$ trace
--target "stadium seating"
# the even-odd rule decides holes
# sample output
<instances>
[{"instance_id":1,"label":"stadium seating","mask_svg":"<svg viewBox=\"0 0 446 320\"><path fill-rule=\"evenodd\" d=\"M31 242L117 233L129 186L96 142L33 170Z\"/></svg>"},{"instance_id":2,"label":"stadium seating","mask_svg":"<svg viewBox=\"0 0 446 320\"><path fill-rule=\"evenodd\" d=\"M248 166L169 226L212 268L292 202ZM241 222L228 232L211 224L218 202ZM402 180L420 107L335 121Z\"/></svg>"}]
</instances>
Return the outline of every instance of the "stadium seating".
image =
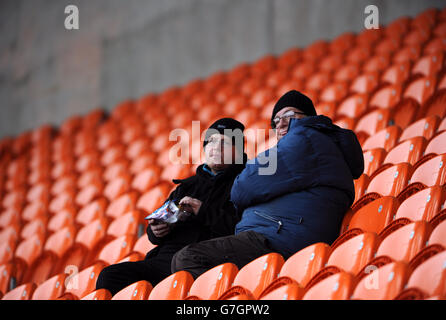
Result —
<instances>
[{"instance_id":1,"label":"stadium seating","mask_svg":"<svg viewBox=\"0 0 446 320\"><path fill-rule=\"evenodd\" d=\"M46 125L0 140L0 298L5 299L64 300L68 299L107 300L225 299L230 300L263 299L297 300L305 299L445 299L446 199L446 59L445 54L446 10L431 9L412 17L402 17L377 30L365 30L358 34L347 32L330 41L317 41L304 48L291 48L278 56L269 55L176 87L121 102L109 112L97 108L84 115L71 115L58 127ZM343 221L339 236L332 244L316 243L300 250L286 260L276 253L255 259L239 270L230 262L211 269L195 280L185 271L171 275L155 286L143 281L131 285L112 297L106 289L94 290L97 277L104 267L115 262L141 260L153 247L145 234L146 223L143 218L162 204L175 186L170 179L191 176L202 159L201 140L194 138L189 150L193 164L172 163L169 158L170 148L169 133L176 128L185 128L190 134L192 120L200 120L200 135L217 117L230 116L242 120L247 128L269 129L271 109L278 97L290 89L300 90L312 98L318 112L331 118L336 125L354 130L363 148L365 173L355 181L355 201ZM276 143L275 136L271 134L254 148L248 152L250 158Z\"/></svg>"}]
</instances>

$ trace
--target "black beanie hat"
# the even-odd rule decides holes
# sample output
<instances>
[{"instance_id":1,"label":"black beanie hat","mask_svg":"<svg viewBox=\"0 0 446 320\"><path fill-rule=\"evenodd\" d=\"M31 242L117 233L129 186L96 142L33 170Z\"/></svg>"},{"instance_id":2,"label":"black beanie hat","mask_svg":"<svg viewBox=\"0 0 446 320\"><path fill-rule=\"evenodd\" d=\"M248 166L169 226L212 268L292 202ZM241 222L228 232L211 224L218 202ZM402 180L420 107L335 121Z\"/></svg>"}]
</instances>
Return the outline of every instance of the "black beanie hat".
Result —
<instances>
[{"instance_id":1,"label":"black beanie hat","mask_svg":"<svg viewBox=\"0 0 446 320\"><path fill-rule=\"evenodd\" d=\"M308 116L316 116L317 114L313 104L312 100L305 95L295 90L291 90L282 96L278 101L274 107L271 119L271 124L274 129L275 125L273 121L276 114L282 109L286 107L293 107L298 109L305 113Z\"/></svg>"},{"instance_id":2,"label":"black beanie hat","mask_svg":"<svg viewBox=\"0 0 446 320\"><path fill-rule=\"evenodd\" d=\"M237 131L233 131L239 129L242 135L243 147L242 152L244 149L244 141L243 132L245 128L243 124L235 119L229 118L223 118L214 122L206 131L205 138L203 143L203 147L205 147L210 137L217 132L223 135L227 134L231 134L233 145L235 142L235 136L237 135ZM225 131L226 128L226 133Z\"/></svg>"}]
</instances>

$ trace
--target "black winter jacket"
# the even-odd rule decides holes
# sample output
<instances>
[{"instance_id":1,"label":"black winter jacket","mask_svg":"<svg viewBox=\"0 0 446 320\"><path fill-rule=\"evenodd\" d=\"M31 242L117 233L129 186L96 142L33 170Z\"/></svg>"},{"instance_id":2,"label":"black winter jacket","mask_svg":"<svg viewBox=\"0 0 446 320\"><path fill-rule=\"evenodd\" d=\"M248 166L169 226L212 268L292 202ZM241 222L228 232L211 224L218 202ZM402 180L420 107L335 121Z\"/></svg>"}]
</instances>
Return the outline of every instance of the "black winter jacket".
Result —
<instances>
[{"instance_id":1,"label":"black winter jacket","mask_svg":"<svg viewBox=\"0 0 446 320\"><path fill-rule=\"evenodd\" d=\"M239 221L242 215L237 213L230 199L230 194L233 182L236 177L244 168L246 164L234 164L221 173L215 176L203 169L204 165L200 165L197 169L195 175L185 179L172 181L179 185L169 196L167 200L175 199L180 200L186 196L193 197L203 202L197 215L192 215L185 221L179 221L173 225L169 234L161 238L155 237L149 225L147 228L147 234L150 241L158 246L148 253L146 258L151 257L162 252L171 254L189 244L194 243L213 238L234 234L235 226Z\"/></svg>"}]
</instances>

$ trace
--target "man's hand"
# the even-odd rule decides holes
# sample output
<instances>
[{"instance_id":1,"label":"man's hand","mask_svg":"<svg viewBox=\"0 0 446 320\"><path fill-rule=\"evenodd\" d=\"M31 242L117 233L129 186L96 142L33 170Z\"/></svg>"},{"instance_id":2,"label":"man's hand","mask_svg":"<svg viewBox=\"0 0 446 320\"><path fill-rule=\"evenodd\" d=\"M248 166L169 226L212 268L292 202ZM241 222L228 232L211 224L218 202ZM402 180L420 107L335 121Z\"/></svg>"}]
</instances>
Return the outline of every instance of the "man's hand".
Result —
<instances>
[{"instance_id":1,"label":"man's hand","mask_svg":"<svg viewBox=\"0 0 446 320\"><path fill-rule=\"evenodd\" d=\"M203 203L199 200L194 198L188 197L190 196L186 196L180 200L179 204L184 206L184 209L197 215L199 211L202 204Z\"/></svg>"},{"instance_id":2,"label":"man's hand","mask_svg":"<svg viewBox=\"0 0 446 320\"><path fill-rule=\"evenodd\" d=\"M148 222L153 233L157 238L160 238L165 236L170 233L170 228L169 224L161 222L159 222L153 219L149 219Z\"/></svg>"}]
</instances>

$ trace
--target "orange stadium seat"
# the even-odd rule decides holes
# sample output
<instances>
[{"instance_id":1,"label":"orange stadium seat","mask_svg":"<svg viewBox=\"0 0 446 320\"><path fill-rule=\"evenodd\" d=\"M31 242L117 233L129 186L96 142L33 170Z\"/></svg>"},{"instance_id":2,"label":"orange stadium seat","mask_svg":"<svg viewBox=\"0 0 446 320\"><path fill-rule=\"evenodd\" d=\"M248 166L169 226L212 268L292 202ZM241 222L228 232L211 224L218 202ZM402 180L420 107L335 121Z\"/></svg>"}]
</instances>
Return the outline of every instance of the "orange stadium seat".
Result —
<instances>
[{"instance_id":1,"label":"orange stadium seat","mask_svg":"<svg viewBox=\"0 0 446 320\"><path fill-rule=\"evenodd\" d=\"M424 298L439 295L443 295L446 293L446 289L444 285L446 276L446 269L444 268L446 261L446 250L431 257L418 266L412 273L406 284L406 289L400 293L398 298L402 299L406 296L418 296Z\"/></svg>"},{"instance_id":2,"label":"orange stadium seat","mask_svg":"<svg viewBox=\"0 0 446 320\"><path fill-rule=\"evenodd\" d=\"M425 162L421 163L414 171L411 176L410 180L411 184L418 183L422 185L422 188L427 187L438 185L442 185L446 183L446 172L445 167L446 159L446 155L442 154L434 157Z\"/></svg>"},{"instance_id":3,"label":"orange stadium seat","mask_svg":"<svg viewBox=\"0 0 446 320\"><path fill-rule=\"evenodd\" d=\"M277 253L269 253L252 261L239 270L233 282L233 286L219 297L220 300L225 300L229 297L240 294L246 294L257 299L264 289L275 279L276 279L279 272L284 263L283 257Z\"/></svg>"},{"instance_id":4,"label":"orange stadium seat","mask_svg":"<svg viewBox=\"0 0 446 320\"><path fill-rule=\"evenodd\" d=\"M446 222L444 221L443 221L435 227L430 236L428 242L429 245L439 244L446 248Z\"/></svg>"},{"instance_id":5,"label":"orange stadium seat","mask_svg":"<svg viewBox=\"0 0 446 320\"><path fill-rule=\"evenodd\" d=\"M327 277L308 289L301 300L349 300L354 288L355 283L354 277L350 273L346 272L340 272Z\"/></svg>"},{"instance_id":6,"label":"orange stadium seat","mask_svg":"<svg viewBox=\"0 0 446 320\"><path fill-rule=\"evenodd\" d=\"M112 298L112 296L110 292L106 289L98 289L84 296L81 300L111 300Z\"/></svg>"},{"instance_id":7,"label":"orange stadium seat","mask_svg":"<svg viewBox=\"0 0 446 320\"><path fill-rule=\"evenodd\" d=\"M446 190L439 186L434 186L432 187L426 188L412 195L403 201L398 208L394 217L394 221L395 220L403 218L407 219L411 221L420 221L418 220L430 221L440 210L446 199Z\"/></svg>"},{"instance_id":8,"label":"orange stadium seat","mask_svg":"<svg viewBox=\"0 0 446 320\"><path fill-rule=\"evenodd\" d=\"M282 285L281 283L278 287L267 287L271 289L265 292L260 296L258 300L301 300L305 292L303 288L298 284L294 282Z\"/></svg>"},{"instance_id":9,"label":"orange stadium seat","mask_svg":"<svg viewBox=\"0 0 446 320\"><path fill-rule=\"evenodd\" d=\"M38 285L32 296L32 300L55 300L61 296L64 292L65 288L65 281L68 274L62 273L58 274Z\"/></svg>"},{"instance_id":10,"label":"orange stadium seat","mask_svg":"<svg viewBox=\"0 0 446 320\"><path fill-rule=\"evenodd\" d=\"M148 300L183 300L187 295L194 281L192 275L186 271L179 271L166 278L156 285L152 290L149 296Z\"/></svg>"},{"instance_id":11,"label":"orange stadium seat","mask_svg":"<svg viewBox=\"0 0 446 320\"><path fill-rule=\"evenodd\" d=\"M351 299L376 300L391 300L396 298L396 297L401 291L406 283L410 273L408 266L402 262L395 262L383 266L374 270L365 277L360 280L355 289L352 295Z\"/></svg>"},{"instance_id":12,"label":"orange stadium seat","mask_svg":"<svg viewBox=\"0 0 446 320\"><path fill-rule=\"evenodd\" d=\"M6 293L2 298L2 300L30 300L37 286L33 283L26 283Z\"/></svg>"},{"instance_id":13,"label":"orange stadium seat","mask_svg":"<svg viewBox=\"0 0 446 320\"><path fill-rule=\"evenodd\" d=\"M138 193L134 191L129 191L131 192L126 193L111 201L107 208L105 212L105 216L114 219L119 217L128 212L136 209L136 205L138 198Z\"/></svg>"},{"instance_id":14,"label":"orange stadium seat","mask_svg":"<svg viewBox=\"0 0 446 320\"><path fill-rule=\"evenodd\" d=\"M331 275L344 271L355 275L361 271L362 269L373 257L379 244L379 239L376 233L370 232L365 232L354 235L343 242L336 245L337 246L332 246L332 250L325 267L320 270L308 283L306 287L307 290L315 285L319 282Z\"/></svg>"},{"instance_id":15,"label":"orange stadium seat","mask_svg":"<svg viewBox=\"0 0 446 320\"><path fill-rule=\"evenodd\" d=\"M382 196L392 196L396 197L407 185L412 172L412 166L407 163L400 163L390 167L379 173L371 180L367 188L367 193L374 193L378 194Z\"/></svg>"},{"instance_id":16,"label":"orange stadium seat","mask_svg":"<svg viewBox=\"0 0 446 320\"><path fill-rule=\"evenodd\" d=\"M136 235L132 235L126 234L115 239L108 243L103 247L99 253L98 258L99 261L102 261L109 265L117 262L126 256L130 253L136 241Z\"/></svg>"},{"instance_id":17,"label":"orange stadium seat","mask_svg":"<svg viewBox=\"0 0 446 320\"><path fill-rule=\"evenodd\" d=\"M98 262L86 268L81 270L77 274L75 269L73 273L69 274L65 282L65 293L58 299L75 300L81 299L88 294L94 291L96 286L96 281L99 274L106 265L102 262Z\"/></svg>"},{"instance_id":18,"label":"orange stadium seat","mask_svg":"<svg viewBox=\"0 0 446 320\"><path fill-rule=\"evenodd\" d=\"M363 153L364 157L364 173L370 177L381 166L387 153L385 149L383 148L373 148L368 150Z\"/></svg>"},{"instance_id":19,"label":"orange stadium seat","mask_svg":"<svg viewBox=\"0 0 446 320\"><path fill-rule=\"evenodd\" d=\"M149 296L149 295L153 288L151 284L147 281L143 280L136 282L124 288L118 292L114 295L113 296L111 300L147 300Z\"/></svg>"},{"instance_id":20,"label":"orange stadium seat","mask_svg":"<svg viewBox=\"0 0 446 320\"><path fill-rule=\"evenodd\" d=\"M433 154L440 155L446 153L446 132L442 132L431 139L426 147L425 151L425 155Z\"/></svg>"},{"instance_id":21,"label":"orange stadium seat","mask_svg":"<svg viewBox=\"0 0 446 320\"><path fill-rule=\"evenodd\" d=\"M283 284L289 282L295 282L302 287L305 287L310 279L325 266L331 250L329 245L324 243L316 243L300 250L285 261L281 269L277 279L276 279L262 292L261 296L263 296L274 288L278 287Z\"/></svg>"},{"instance_id":22,"label":"orange stadium seat","mask_svg":"<svg viewBox=\"0 0 446 320\"><path fill-rule=\"evenodd\" d=\"M438 127L440 118L436 116L431 116L419 120L413 123L404 129L399 139L400 142L416 137L423 137L428 140L432 138L436 131Z\"/></svg>"},{"instance_id":23,"label":"orange stadium seat","mask_svg":"<svg viewBox=\"0 0 446 320\"><path fill-rule=\"evenodd\" d=\"M388 153L397 143L402 131L400 127L396 126L390 126L383 129L372 135L366 139L362 145L363 151L367 151L371 149L379 148L383 148Z\"/></svg>"},{"instance_id":24,"label":"orange stadium seat","mask_svg":"<svg viewBox=\"0 0 446 320\"><path fill-rule=\"evenodd\" d=\"M350 221L348 229L358 228L364 231L379 233L392 221L393 217L397 210L399 205L399 201L395 197L391 196L383 196L367 204L354 213Z\"/></svg>"},{"instance_id":25,"label":"orange stadium seat","mask_svg":"<svg viewBox=\"0 0 446 320\"><path fill-rule=\"evenodd\" d=\"M416 162L418 162L424 153L427 144L427 140L423 137L414 137L400 143L391 149L388 153L384 160L383 164L397 164L402 162L406 162L414 166Z\"/></svg>"},{"instance_id":26,"label":"orange stadium seat","mask_svg":"<svg viewBox=\"0 0 446 320\"><path fill-rule=\"evenodd\" d=\"M235 264L231 263L224 263L209 270L201 275L195 280L190 289L188 297L185 298L188 300L215 300L219 297L227 290L231 287L234 280L239 270Z\"/></svg>"}]
</instances>

